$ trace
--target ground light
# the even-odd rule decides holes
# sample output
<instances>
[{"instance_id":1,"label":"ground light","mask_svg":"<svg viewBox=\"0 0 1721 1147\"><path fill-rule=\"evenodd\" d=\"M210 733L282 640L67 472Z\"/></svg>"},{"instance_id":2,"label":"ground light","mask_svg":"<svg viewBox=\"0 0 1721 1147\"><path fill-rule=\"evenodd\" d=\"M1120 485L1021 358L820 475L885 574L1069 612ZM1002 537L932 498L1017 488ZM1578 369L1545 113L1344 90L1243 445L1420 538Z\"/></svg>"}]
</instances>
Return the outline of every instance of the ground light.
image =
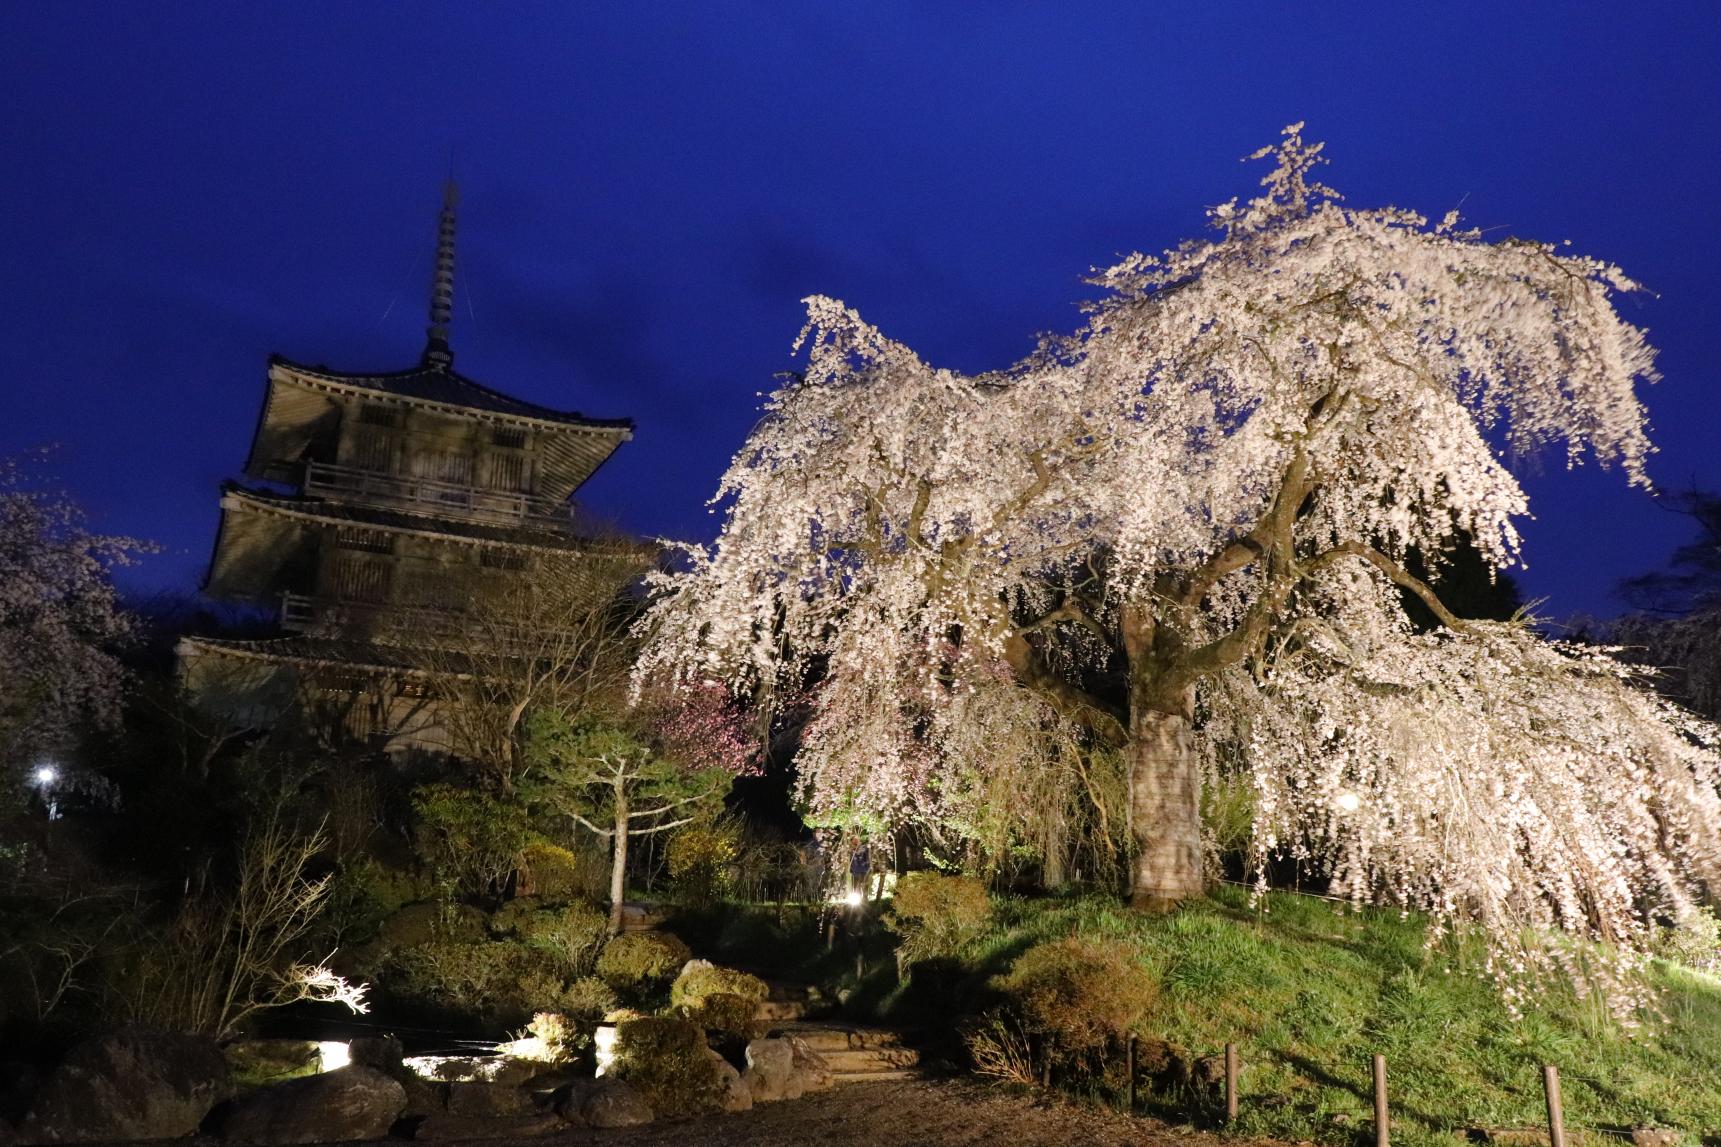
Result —
<instances>
[{"instance_id":1,"label":"ground light","mask_svg":"<svg viewBox=\"0 0 1721 1147\"><path fill-rule=\"evenodd\" d=\"M319 1041L318 1046L320 1061L320 1071L326 1072L347 1066L350 1062L350 1051L348 1043L340 1041Z\"/></svg>"}]
</instances>

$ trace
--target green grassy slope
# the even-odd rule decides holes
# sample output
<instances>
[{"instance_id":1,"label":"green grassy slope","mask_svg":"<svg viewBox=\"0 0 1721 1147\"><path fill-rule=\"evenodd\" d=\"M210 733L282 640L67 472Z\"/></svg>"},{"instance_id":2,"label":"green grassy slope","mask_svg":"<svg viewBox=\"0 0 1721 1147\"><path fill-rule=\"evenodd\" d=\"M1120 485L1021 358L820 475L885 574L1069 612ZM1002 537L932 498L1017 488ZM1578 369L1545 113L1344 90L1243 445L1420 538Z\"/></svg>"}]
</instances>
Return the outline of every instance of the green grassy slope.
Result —
<instances>
[{"instance_id":1,"label":"green grassy slope","mask_svg":"<svg viewBox=\"0 0 1721 1147\"><path fill-rule=\"evenodd\" d=\"M1539 1065L1552 1062L1561 1068L1568 1127L1676 1126L1696 1138L1721 1135L1721 982L1666 963L1654 968L1663 1014L1629 1037L1609 1022L1602 1008L1558 987L1540 991L1520 1019L1513 1019L1494 989L1473 972L1481 960L1474 948L1424 950L1422 922L1377 909L1358 912L1312 897L1274 892L1261 911L1242 889L1223 888L1211 898L1161 918L1135 914L1101 898L1000 901L990 930L967 952L973 990L1032 943L1078 934L1131 941L1162 982L1161 1002L1141 1031L1205 1055L1237 1041L1245 1063L1239 1133L1340 1143L1370 1136L1370 1055L1387 1056L1397 1143L1448 1142L1468 1127L1536 1127L1544 1122Z\"/></svg>"}]
</instances>

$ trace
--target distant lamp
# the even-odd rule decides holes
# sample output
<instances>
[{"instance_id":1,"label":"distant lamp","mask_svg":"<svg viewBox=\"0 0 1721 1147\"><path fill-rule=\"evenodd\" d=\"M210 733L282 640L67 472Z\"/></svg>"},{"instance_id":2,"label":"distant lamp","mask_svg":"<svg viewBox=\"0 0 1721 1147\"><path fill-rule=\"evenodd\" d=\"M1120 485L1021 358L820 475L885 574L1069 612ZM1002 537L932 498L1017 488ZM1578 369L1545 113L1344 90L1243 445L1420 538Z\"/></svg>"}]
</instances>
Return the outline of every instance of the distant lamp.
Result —
<instances>
[{"instance_id":1,"label":"distant lamp","mask_svg":"<svg viewBox=\"0 0 1721 1147\"><path fill-rule=\"evenodd\" d=\"M1355 792L1346 791L1338 794L1334 801L1336 807L1342 813L1352 813L1359 809L1361 801L1359 796Z\"/></svg>"},{"instance_id":2,"label":"distant lamp","mask_svg":"<svg viewBox=\"0 0 1721 1147\"><path fill-rule=\"evenodd\" d=\"M858 908L864 903L864 896L861 890L857 889L848 891L843 901L851 908Z\"/></svg>"},{"instance_id":3,"label":"distant lamp","mask_svg":"<svg viewBox=\"0 0 1721 1147\"><path fill-rule=\"evenodd\" d=\"M34 782L37 786L46 788L54 784L59 778L59 770L53 764L44 764L39 766L34 770L33 777Z\"/></svg>"}]
</instances>

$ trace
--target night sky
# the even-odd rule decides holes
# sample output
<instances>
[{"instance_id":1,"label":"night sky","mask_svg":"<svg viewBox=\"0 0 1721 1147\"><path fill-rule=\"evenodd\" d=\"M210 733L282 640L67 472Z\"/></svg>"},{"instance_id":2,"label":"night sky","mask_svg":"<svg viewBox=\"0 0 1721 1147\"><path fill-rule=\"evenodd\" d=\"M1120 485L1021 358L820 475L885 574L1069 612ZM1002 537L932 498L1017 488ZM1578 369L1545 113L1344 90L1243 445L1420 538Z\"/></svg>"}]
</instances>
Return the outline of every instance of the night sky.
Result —
<instances>
[{"instance_id":1,"label":"night sky","mask_svg":"<svg viewBox=\"0 0 1721 1147\"><path fill-rule=\"evenodd\" d=\"M542 404L637 420L637 435L582 492L591 509L640 532L707 538L716 526L703 504L789 354L807 293L834 294L935 363L973 371L1005 365L1031 349L1037 331L1075 327L1086 268L1200 232L1204 205L1252 192L1260 172L1236 161L1299 118L1328 146L1327 179L1361 207L1391 202L1573 247L1617 262L1656 292L1624 304L1660 348L1665 381L1649 391L1659 485L1721 487L1717 280L1721 257L1721 5L1595 4L1149 4L772 4L11 4L0 37L0 455L57 443L52 469L105 530L156 539L166 550L125 577L133 589L194 588L214 537L218 483L242 466L270 352L345 369L401 369L421 353L435 213L451 156L462 188L455 367L478 380ZM1685 525L1615 473L1566 471L1555 457L1528 479L1534 509L1522 585L1555 613L1616 613L1615 580L1658 565Z\"/></svg>"}]
</instances>

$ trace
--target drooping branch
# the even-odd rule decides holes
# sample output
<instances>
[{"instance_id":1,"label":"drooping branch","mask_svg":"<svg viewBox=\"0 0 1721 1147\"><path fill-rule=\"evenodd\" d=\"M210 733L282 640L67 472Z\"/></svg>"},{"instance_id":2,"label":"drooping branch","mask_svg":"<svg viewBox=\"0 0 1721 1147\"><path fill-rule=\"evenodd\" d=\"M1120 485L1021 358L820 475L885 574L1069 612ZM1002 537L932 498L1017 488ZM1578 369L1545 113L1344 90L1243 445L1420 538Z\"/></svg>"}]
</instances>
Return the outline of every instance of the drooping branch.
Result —
<instances>
[{"instance_id":1,"label":"drooping branch","mask_svg":"<svg viewBox=\"0 0 1721 1147\"><path fill-rule=\"evenodd\" d=\"M1109 703L1043 667L1039 662L1032 644L1025 634L1017 633L1006 639L1004 650L1005 658L1020 683L1041 697L1062 716L1086 728L1108 745L1115 747L1128 743L1128 716Z\"/></svg>"}]
</instances>

